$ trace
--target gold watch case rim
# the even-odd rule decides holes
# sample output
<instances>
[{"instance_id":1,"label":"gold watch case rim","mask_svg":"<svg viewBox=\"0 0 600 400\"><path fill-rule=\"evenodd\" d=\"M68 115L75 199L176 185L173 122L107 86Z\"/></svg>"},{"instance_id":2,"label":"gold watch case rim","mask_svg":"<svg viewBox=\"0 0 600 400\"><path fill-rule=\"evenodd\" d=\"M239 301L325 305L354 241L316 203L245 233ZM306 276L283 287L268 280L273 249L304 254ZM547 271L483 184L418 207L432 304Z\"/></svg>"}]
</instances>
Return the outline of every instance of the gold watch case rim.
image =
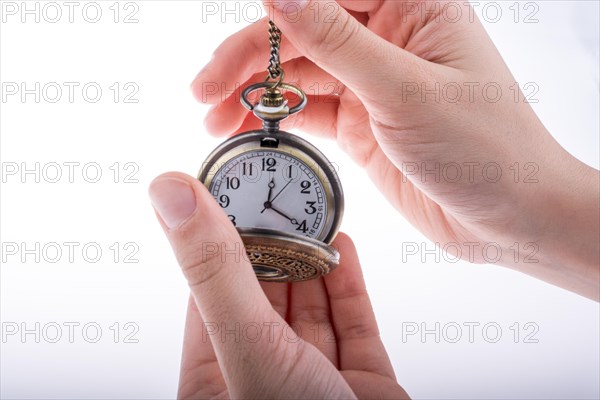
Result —
<instances>
[{"instance_id":1,"label":"gold watch case rim","mask_svg":"<svg viewBox=\"0 0 600 400\"><path fill-rule=\"evenodd\" d=\"M274 282L294 282L315 279L328 274L339 266L340 255L335 248L323 242L310 238L292 233L260 228L238 228L258 280ZM252 260L253 254L257 254L257 260ZM266 261L261 263L261 259ZM300 269L297 264L301 264Z\"/></svg>"}]
</instances>

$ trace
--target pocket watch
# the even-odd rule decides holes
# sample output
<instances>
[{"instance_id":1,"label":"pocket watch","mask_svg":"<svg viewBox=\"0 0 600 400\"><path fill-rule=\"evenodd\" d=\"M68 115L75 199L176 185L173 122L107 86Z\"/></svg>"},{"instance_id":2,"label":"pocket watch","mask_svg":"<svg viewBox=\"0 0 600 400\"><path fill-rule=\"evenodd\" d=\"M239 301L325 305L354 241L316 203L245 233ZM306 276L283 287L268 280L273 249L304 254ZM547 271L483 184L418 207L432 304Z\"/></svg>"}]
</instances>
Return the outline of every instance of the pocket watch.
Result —
<instances>
[{"instance_id":1,"label":"pocket watch","mask_svg":"<svg viewBox=\"0 0 600 400\"><path fill-rule=\"evenodd\" d=\"M217 147L204 162L198 177L225 211L240 234L248 257L259 280L268 281L289 282L313 279L326 274L338 266L339 253L330 245L337 233L342 220L344 201L342 187L334 167L318 149L299 136L279 130L280 121L302 110L307 103L307 97L301 89L283 82L284 74L279 62L280 30L269 20L270 28L271 58L266 81L249 86L241 94L241 103L263 121L263 128L234 136ZM294 93L299 99L294 107L289 105L284 93ZM255 105L249 99L249 95L257 91L264 91Z\"/></svg>"}]
</instances>

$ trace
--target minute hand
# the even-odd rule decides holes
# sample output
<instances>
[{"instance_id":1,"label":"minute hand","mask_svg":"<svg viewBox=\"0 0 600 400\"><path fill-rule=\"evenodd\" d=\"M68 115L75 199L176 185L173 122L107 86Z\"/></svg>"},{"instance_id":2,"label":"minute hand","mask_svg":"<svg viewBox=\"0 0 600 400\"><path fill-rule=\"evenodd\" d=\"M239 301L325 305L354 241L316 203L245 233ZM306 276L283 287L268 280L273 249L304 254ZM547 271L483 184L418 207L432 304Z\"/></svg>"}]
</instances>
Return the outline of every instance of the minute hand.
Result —
<instances>
[{"instance_id":1,"label":"minute hand","mask_svg":"<svg viewBox=\"0 0 600 400\"><path fill-rule=\"evenodd\" d=\"M276 198L288 187L291 182L292 184L292 180L290 179L286 185L269 201L272 203L273 203Z\"/></svg>"}]
</instances>

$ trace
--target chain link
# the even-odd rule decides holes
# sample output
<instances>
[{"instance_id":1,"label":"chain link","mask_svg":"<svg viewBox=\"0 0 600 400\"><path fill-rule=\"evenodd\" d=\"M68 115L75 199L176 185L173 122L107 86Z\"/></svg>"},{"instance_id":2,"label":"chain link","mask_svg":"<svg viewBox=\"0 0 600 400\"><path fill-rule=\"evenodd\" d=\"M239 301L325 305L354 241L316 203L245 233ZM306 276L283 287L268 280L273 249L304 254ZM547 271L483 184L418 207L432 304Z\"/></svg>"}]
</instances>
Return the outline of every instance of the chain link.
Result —
<instances>
[{"instance_id":1,"label":"chain link","mask_svg":"<svg viewBox=\"0 0 600 400\"><path fill-rule=\"evenodd\" d=\"M268 69L269 75L266 79L276 79L280 77L283 73L280 63L280 53L279 55L281 40L281 32L274 22L270 20L269 23L269 41L271 49L270 54L271 54L270 61Z\"/></svg>"}]
</instances>

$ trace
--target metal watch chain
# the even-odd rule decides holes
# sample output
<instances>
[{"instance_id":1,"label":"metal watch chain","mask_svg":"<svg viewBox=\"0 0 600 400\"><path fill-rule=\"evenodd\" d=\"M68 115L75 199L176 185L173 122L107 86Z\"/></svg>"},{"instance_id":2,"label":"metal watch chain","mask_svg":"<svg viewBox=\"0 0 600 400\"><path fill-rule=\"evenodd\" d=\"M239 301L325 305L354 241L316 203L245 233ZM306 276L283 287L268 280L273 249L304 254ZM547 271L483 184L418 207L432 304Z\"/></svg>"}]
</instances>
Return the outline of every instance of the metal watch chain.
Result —
<instances>
[{"instance_id":1,"label":"metal watch chain","mask_svg":"<svg viewBox=\"0 0 600 400\"><path fill-rule=\"evenodd\" d=\"M281 42L281 32L274 22L270 20L269 23L269 41L271 48L270 54L271 54L270 60L270 64L268 68L269 76L267 77L267 81L270 79L276 79L284 75L283 71L280 64L280 56L279 54ZM275 89L278 85L276 83Z\"/></svg>"},{"instance_id":2,"label":"metal watch chain","mask_svg":"<svg viewBox=\"0 0 600 400\"><path fill-rule=\"evenodd\" d=\"M248 109L254 112L255 116L263 121L263 130L271 134L278 133L280 121L301 110L307 105L307 99L305 94L301 89L283 82L285 72L281 66L280 51L282 33L273 21L269 21L269 32L270 54L269 65L267 69L268 73L265 81L260 83L254 84L248 87L242 92L241 99L242 104ZM300 102L296 105L292 107L288 107L286 98L283 95L282 90L291 92L295 94L300 98ZM248 95L259 89L265 90L258 104L251 103L248 99Z\"/></svg>"}]
</instances>

